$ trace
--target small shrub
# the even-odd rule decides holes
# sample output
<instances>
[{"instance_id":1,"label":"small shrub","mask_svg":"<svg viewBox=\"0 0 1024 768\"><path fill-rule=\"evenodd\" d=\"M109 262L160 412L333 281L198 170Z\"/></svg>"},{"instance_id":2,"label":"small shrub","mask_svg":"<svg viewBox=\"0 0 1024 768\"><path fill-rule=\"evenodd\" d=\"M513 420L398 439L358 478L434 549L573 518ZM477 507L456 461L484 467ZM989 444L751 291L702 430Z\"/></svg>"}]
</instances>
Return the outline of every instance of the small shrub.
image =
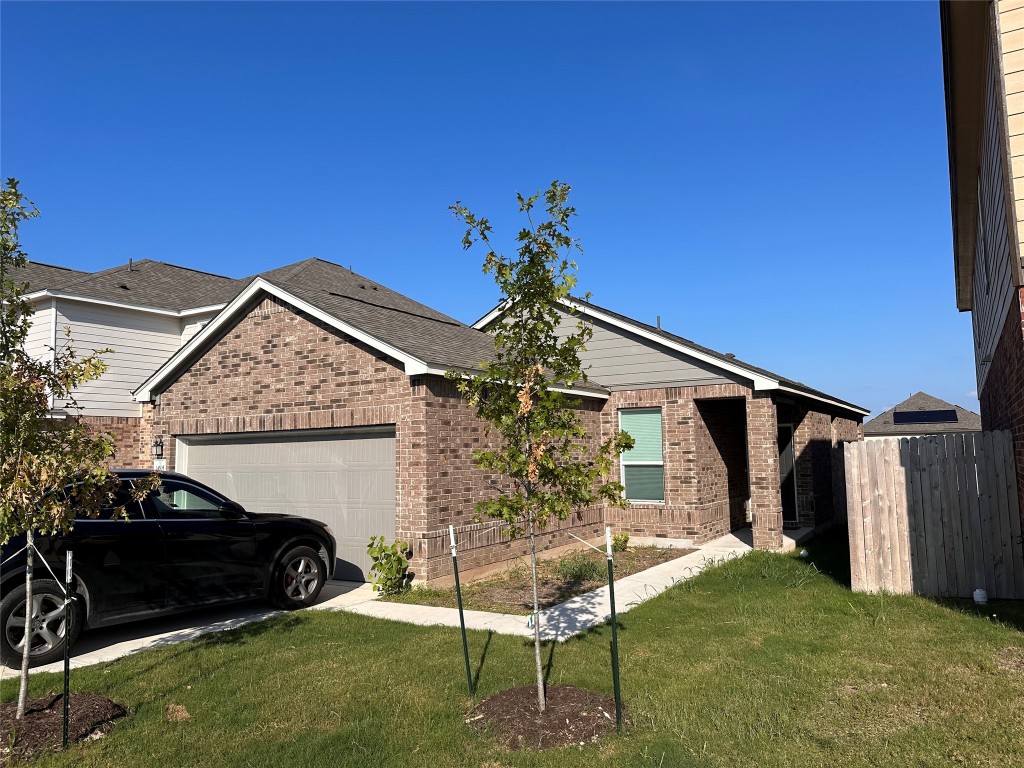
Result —
<instances>
[{"instance_id":1,"label":"small shrub","mask_svg":"<svg viewBox=\"0 0 1024 768\"><path fill-rule=\"evenodd\" d=\"M612 538L612 548L613 552L622 552L627 549L629 540L629 533L627 532L616 533Z\"/></svg>"},{"instance_id":2,"label":"small shrub","mask_svg":"<svg viewBox=\"0 0 1024 768\"><path fill-rule=\"evenodd\" d=\"M601 563L590 557L584 551L576 551L559 560L555 569L556 573L560 578L571 581L587 581L600 579L604 572Z\"/></svg>"},{"instance_id":3,"label":"small shrub","mask_svg":"<svg viewBox=\"0 0 1024 768\"><path fill-rule=\"evenodd\" d=\"M384 595L392 595L404 593L410 588L410 582L408 568L408 545L402 542L396 541L390 545L386 545L384 536L372 536L366 553L374 560L370 572L373 589Z\"/></svg>"}]
</instances>

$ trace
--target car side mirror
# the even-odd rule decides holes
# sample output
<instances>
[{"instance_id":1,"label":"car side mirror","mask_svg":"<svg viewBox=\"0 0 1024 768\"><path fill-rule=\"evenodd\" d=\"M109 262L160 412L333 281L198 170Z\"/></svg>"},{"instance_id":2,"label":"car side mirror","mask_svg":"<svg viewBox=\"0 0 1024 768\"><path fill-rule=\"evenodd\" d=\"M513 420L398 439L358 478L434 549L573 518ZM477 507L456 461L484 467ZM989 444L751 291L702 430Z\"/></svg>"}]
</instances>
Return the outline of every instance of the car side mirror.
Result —
<instances>
[{"instance_id":1,"label":"car side mirror","mask_svg":"<svg viewBox=\"0 0 1024 768\"><path fill-rule=\"evenodd\" d=\"M218 508L228 519L243 519L246 515L244 508L238 503L231 501L227 501Z\"/></svg>"}]
</instances>

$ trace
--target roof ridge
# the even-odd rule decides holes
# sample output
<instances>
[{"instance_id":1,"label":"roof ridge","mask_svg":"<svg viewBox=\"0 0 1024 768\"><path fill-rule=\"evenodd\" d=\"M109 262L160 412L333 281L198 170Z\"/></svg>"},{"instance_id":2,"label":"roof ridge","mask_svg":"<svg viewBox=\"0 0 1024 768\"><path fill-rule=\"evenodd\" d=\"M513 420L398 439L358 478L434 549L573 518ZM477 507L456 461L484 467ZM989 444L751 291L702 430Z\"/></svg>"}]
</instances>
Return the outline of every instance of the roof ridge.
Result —
<instances>
[{"instance_id":1,"label":"roof ridge","mask_svg":"<svg viewBox=\"0 0 1024 768\"><path fill-rule=\"evenodd\" d=\"M195 268L158 260L145 259L141 261L132 263L141 263L148 262L160 264L166 266L189 271L196 273L229 280L236 281L245 278L236 278L221 274Z\"/></svg>"},{"instance_id":2,"label":"roof ridge","mask_svg":"<svg viewBox=\"0 0 1024 768\"><path fill-rule=\"evenodd\" d=\"M53 264L29 259L27 263L55 269L59 269L82 274L93 274L82 270L80 270L66 266Z\"/></svg>"}]
</instances>

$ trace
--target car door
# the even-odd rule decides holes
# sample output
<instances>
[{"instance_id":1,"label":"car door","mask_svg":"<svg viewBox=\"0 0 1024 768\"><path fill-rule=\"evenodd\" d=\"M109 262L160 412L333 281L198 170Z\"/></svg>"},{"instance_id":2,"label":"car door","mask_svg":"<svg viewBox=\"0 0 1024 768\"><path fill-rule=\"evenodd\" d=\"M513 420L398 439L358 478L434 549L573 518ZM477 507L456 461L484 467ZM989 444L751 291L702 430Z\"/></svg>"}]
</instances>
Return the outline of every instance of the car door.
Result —
<instances>
[{"instance_id":1,"label":"car door","mask_svg":"<svg viewBox=\"0 0 1024 768\"><path fill-rule=\"evenodd\" d=\"M256 568L254 523L243 513L228 507L227 500L206 489L178 479L163 478L158 486L147 498L145 504L147 514L157 519L162 530L165 549L165 574L168 606L189 606L255 596L261 593L261 577Z\"/></svg>"},{"instance_id":2,"label":"car door","mask_svg":"<svg viewBox=\"0 0 1024 768\"><path fill-rule=\"evenodd\" d=\"M162 531L157 521L146 518L140 503L132 498L130 481L122 480L113 500L94 516L83 514L76 517L75 524L69 533L61 537L65 547L73 550L75 572L85 585L89 603L90 623L97 624L161 610L165 605L164 559L165 555Z\"/></svg>"}]
</instances>

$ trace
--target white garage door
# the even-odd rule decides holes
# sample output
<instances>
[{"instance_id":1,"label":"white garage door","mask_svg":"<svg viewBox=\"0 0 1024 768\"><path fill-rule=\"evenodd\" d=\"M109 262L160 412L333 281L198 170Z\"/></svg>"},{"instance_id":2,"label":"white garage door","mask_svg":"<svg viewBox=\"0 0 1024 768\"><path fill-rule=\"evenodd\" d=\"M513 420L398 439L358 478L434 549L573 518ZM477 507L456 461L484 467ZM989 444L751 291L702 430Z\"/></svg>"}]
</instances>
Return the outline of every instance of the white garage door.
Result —
<instances>
[{"instance_id":1,"label":"white garage door","mask_svg":"<svg viewBox=\"0 0 1024 768\"><path fill-rule=\"evenodd\" d=\"M293 514L325 521L331 528L339 544L335 579L364 580L371 564L366 549L371 535L383 535L390 541L395 537L395 430L301 433L269 433L240 436L179 436L175 469L205 483L253 512Z\"/></svg>"}]
</instances>

